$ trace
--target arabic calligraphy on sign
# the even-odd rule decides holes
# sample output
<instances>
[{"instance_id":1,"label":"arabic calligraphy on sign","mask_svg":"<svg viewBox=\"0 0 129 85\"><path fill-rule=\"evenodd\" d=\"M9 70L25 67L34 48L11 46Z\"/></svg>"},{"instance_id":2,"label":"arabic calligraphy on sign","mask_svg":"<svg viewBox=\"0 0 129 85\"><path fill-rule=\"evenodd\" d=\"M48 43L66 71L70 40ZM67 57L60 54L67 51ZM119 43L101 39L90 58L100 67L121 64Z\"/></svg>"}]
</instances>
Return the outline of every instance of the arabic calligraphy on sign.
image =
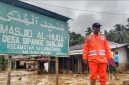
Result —
<instances>
[{"instance_id":1,"label":"arabic calligraphy on sign","mask_svg":"<svg viewBox=\"0 0 129 85\"><path fill-rule=\"evenodd\" d=\"M25 24L26 25L30 25L37 24L38 17L36 17L33 15L31 15L31 20L27 17L30 16L26 13L22 14L22 15L17 12L19 11L11 11L7 13L6 16L0 16L0 20L9 22L12 21L21 22Z\"/></svg>"}]
</instances>

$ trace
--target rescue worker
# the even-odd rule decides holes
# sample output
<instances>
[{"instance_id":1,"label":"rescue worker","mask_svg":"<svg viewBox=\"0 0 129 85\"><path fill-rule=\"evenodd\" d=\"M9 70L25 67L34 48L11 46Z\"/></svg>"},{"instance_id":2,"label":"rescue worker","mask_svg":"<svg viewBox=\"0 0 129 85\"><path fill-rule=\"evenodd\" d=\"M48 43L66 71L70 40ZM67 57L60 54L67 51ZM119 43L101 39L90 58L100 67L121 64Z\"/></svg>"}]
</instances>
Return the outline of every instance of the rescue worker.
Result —
<instances>
[{"instance_id":1,"label":"rescue worker","mask_svg":"<svg viewBox=\"0 0 129 85\"><path fill-rule=\"evenodd\" d=\"M107 40L105 36L100 34L99 31L100 33L100 28L102 25L98 23L94 23L92 26L92 28L93 32L89 35L86 38L83 49L83 57L82 57L85 63L88 63L90 71L90 77L91 85L96 85L97 75L99 75L100 84L102 85L106 85L106 72L108 59L113 59L113 57L111 53L111 51L108 44Z\"/></svg>"}]
</instances>

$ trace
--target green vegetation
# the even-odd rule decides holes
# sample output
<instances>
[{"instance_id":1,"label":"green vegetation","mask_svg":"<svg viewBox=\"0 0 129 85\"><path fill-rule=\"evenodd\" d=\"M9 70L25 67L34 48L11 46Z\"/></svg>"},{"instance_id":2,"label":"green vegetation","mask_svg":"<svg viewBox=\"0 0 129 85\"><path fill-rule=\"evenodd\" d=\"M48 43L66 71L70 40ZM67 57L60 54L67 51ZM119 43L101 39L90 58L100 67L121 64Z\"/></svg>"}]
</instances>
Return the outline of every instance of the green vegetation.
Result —
<instances>
[{"instance_id":1,"label":"green vegetation","mask_svg":"<svg viewBox=\"0 0 129 85\"><path fill-rule=\"evenodd\" d=\"M121 43L129 43L129 17L127 20L128 24L127 25L117 24L114 26L114 28L107 32L105 29L104 33L108 40L114 42L123 44ZM69 32L69 37L70 35L69 40L69 46L71 46L84 43L85 39L85 36L80 35L82 34L77 34L74 32ZM92 32L92 30L89 26L85 32L87 36L88 35Z\"/></svg>"}]
</instances>

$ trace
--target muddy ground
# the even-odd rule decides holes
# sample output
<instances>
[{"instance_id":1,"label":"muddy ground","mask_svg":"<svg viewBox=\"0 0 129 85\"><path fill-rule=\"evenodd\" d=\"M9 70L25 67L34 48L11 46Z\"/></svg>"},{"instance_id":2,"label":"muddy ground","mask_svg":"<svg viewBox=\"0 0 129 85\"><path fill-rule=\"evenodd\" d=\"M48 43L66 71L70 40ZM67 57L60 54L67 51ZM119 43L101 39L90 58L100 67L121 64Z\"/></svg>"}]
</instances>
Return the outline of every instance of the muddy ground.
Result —
<instances>
[{"instance_id":1,"label":"muddy ground","mask_svg":"<svg viewBox=\"0 0 129 85\"><path fill-rule=\"evenodd\" d=\"M11 85L56 85L55 74L49 74L37 75L37 72L33 71L29 72L30 71L12 71L11 74ZM89 76L88 74L59 74L59 84L57 85L90 85ZM123 80L124 82L125 83L129 82L129 73L127 72L123 72L125 73L121 73L119 78L120 78L119 80L115 80L114 77L112 80L108 78L107 83L107 85L125 85L129 85L129 84L124 84L123 84ZM6 85L7 83L7 72L0 72L0 85ZM97 81L97 85L100 85L99 82L100 81ZM125 82L126 81L128 82Z\"/></svg>"}]
</instances>

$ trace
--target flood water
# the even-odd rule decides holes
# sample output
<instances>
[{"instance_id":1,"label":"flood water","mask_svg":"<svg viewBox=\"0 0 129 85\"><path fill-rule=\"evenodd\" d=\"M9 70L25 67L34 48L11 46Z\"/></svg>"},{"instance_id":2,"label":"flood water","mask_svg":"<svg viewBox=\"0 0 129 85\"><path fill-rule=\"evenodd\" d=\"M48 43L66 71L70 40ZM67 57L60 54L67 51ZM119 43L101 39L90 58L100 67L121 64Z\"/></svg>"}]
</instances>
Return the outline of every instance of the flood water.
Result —
<instances>
[{"instance_id":1,"label":"flood water","mask_svg":"<svg viewBox=\"0 0 129 85\"><path fill-rule=\"evenodd\" d=\"M53 74L49 74L37 75L35 71L12 71L11 74L11 85L56 85L56 80L55 76L57 75ZM59 84L57 85L90 85L89 76L90 75L82 74L59 74ZM129 74L123 73L121 73L119 78L121 79L117 80L113 79L112 80L108 78L107 83L107 85L120 85L124 82L122 81L128 80L129 82ZM0 85L6 85L7 83L7 72L0 72ZM100 81L97 81L97 85L100 85L99 82Z\"/></svg>"}]
</instances>

